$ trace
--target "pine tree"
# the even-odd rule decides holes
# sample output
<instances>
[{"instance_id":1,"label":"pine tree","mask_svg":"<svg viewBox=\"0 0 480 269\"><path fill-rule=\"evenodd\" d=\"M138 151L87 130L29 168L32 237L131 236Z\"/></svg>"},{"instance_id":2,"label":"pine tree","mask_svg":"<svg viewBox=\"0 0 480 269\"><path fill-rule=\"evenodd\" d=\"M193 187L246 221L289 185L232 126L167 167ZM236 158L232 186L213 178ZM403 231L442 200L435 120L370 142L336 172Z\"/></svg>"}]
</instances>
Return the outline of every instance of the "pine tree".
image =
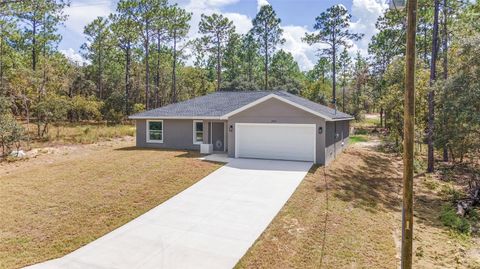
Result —
<instances>
[{"instance_id":1,"label":"pine tree","mask_svg":"<svg viewBox=\"0 0 480 269\"><path fill-rule=\"evenodd\" d=\"M268 85L269 65L269 59L275 51L277 46L284 43L286 41L282 36L283 31L280 26L281 20L277 16L271 5L263 5L260 10L252 21L253 27L251 31L253 35L256 39L259 45L259 49L260 53L264 58L264 89L268 91L269 83Z\"/></svg>"},{"instance_id":2,"label":"pine tree","mask_svg":"<svg viewBox=\"0 0 480 269\"><path fill-rule=\"evenodd\" d=\"M341 5L336 5L327 9L327 11L322 13L316 18L316 22L313 28L318 31L317 33L305 34L304 41L311 45L318 43L326 44L330 47L321 50L322 54L331 56L332 61L332 104L336 107L336 81L337 53L341 47L349 47L349 41L359 41L363 36L363 34L358 34L352 33L348 30L350 23L351 16L345 8Z\"/></svg>"}]
</instances>

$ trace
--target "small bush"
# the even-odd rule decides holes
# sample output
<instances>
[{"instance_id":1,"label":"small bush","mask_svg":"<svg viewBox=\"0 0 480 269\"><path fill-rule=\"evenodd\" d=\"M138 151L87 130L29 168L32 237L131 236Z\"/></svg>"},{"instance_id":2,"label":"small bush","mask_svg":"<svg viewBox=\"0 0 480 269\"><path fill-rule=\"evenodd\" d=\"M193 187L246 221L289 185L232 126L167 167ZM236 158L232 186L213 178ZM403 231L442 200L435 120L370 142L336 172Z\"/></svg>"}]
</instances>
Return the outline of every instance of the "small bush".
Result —
<instances>
[{"instance_id":1,"label":"small bush","mask_svg":"<svg viewBox=\"0 0 480 269\"><path fill-rule=\"evenodd\" d=\"M88 98L81 96L76 96L71 99L71 104L69 112L70 118L72 121L89 120L101 120L101 110L103 105L104 105L102 101L98 101L93 97Z\"/></svg>"},{"instance_id":2,"label":"small bush","mask_svg":"<svg viewBox=\"0 0 480 269\"><path fill-rule=\"evenodd\" d=\"M443 166L444 167L439 167L440 172L442 180L448 182L449 182L454 180L455 173L453 169L452 168Z\"/></svg>"},{"instance_id":3,"label":"small bush","mask_svg":"<svg viewBox=\"0 0 480 269\"><path fill-rule=\"evenodd\" d=\"M421 159L414 159L414 164L413 162L414 167L414 171L415 173L419 173L425 171L426 165L425 161L424 161Z\"/></svg>"},{"instance_id":4,"label":"small bush","mask_svg":"<svg viewBox=\"0 0 480 269\"><path fill-rule=\"evenodd\" d=\"M423 183L429 190L434 190L438 188L439 187L439 183L433 180L426 179Z\"/></svg>"},{"instance_id":5,"label":"small bush","mask_svg":"<svg viewBox=\"0 0 480 269\"><path fill-rule=\"evenodd\" d=\"M105 119L109 122L117 124L122 122L124 118L124 116L122 112L114 110L115 109L112 109L108 110L105 116Z\"/></svg>"},{"instance_id":6,"label":"small bush","mask_svg":"<svg viewBox=\"0 0 480 269\"><path fill-rule=\"evenodd\" d=\"M134 114L145 111L145 104L141 103L135 103L133 106L133 112Z\"/></svg>"},{"instance_id":7,"label":"small bush","mask_svg":"<svg viewBox=\"0 0 480 269\"><path fill-rule=\"evenodd\" d=\"M443 185L441 191L440 189L440 193L443 197L444 196L451 201L456 201L462 197L462 193L450 185Z\"/></svg>"},{"instance_id":8,"label":"small bush","mask_svg":"<svg viewBox=\"0 0 480 269\"><path fill-rule=\"evenodd\" d=\"M442 209L440 217L441 222L446 226L460 233L465 234L470 234L471 232L471 225L469 221L465 218L461 217L456 214L455 210L452 206L448 205L447 205L442 208Z\"/></svg>"},{"instance_id":9,"label":"small bush","mask_svg":"<svg viewBox=\"0 0 480 269\"><path fill-rule=\"evenodd\" d=\"M366 129L358 128L356 128L354 132L355 132L355 135L366 135L370 132Z\"/></svg>"}]
</instances>

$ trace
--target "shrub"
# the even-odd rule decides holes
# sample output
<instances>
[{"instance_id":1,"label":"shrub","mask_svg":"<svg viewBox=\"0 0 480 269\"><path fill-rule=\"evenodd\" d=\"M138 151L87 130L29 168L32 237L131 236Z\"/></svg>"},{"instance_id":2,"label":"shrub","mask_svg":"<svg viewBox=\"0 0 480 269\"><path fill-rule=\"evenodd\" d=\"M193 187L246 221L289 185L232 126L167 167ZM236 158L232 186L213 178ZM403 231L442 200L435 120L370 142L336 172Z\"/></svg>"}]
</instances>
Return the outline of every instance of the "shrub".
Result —
<instances>
[{"instance_id":1,"label":"shrub","mask_svg":"<svg viewBox=\"0 0 480 269\"><path fill-rule=\"evenodd\" d=\"M123 120L124 116L122 112L121 111L117 111L112 108L113 109L108 110L105 115L105 119L109 122L116 123L121 123Z\"/></svg>"},{"instance_id":2,"label":"shrub","mask_svg":"<svg viewBox=\"0 0 480 269\"><path fill-rule=\"evenodd\" d=\"M460 233L465 234L470 234L471 232L471 225L469 221L465 218L457 215L455 209L450 205L445 205L442 209L440 217L441 222L446 226Z\"/></svg>"},{"instance_id":3,"label":"shrub","mask_svg":"<svg viewBox=\"0 0 480 269\"><path fill-rule=\"evenodd\" d=\"M134 114L145 111L145 104L141 103L135 103L133 106L133 112Z\"/></svg>"},{"instance_id":4,"label":"shrub","mask_svg":"<svg viewBox=\"0 0 480 269\"><path fill-rule=\"evenodd\" d=\"M32 110L33 116L36 117L38 129L38 136L43 137L48 134L49 124L55 124L65 119L70 108L70 102L66 97L53 94L45 96L38 102L33 105Z\"/></svg>"},{"instance_id":5,"label":"shrub","mask_svg":"<svg viewBox=\"0 0 480 269\"><path fill-rule=\"evenodd\" d=\"M103 114L104 116L107 121L115 123L119 123L123 121L124 115L124 97L121 93L115 92L113 92L107 99L104 106L103 107Z\"/></svg>"},{"instance_id":6,"label":"shrub","mask_svg":"<svg viewBox=\"0 0 480 269\"><path fill-rule=\"evenodd\" d=\"M415 157L413 164L414 168L414 172L417 173L421 173L419 172L425 171L426 167L426 165L425 161L421 159L416 159Z\"/></svg>"},{"instance_id":7,"label":"shrub","mask_svg":"<svg viewBox=\"0 0 480 269\"><path fill-rule=\"evenodd\" d=\"M357 135L368 135L369 131L366 129L361 128L357 128L354 131L356 136Z\"/></svg>"},{"instance_id":8,"label":"shrub","mask_svg":"<svg viewBox=\"0 0 480 269\"><path fill-rule=\"evenodd\" d=\"M424 179L426 180L422 183L430 190L434 190L438 188L440 184L437 182L433 180L429 179Z\"/></svg>"},{"instance_id":9,"label":"shrub","mask_svg":"<svg viewBox=\"0 0 480 269\"><path fill-rule=\"evenodd\" d=\"M456 201L461 198L462 194L462 193L450 185L443 185L441 190L440 193L441 195L446 196L446 198L453 202L454 201Z\"/></svg>"},{"instance_id":10,"label":"shrub","mask_svg":"<svg viewBox=\"0 0 480 269\"><path fill-rule=\"evenodd\" d=\"M71 120L77 121L84 120L101 120L101 110L103 106L103 102L97 100L93 97L88 98L81 96L76 96L71 99L71 105L69 113Z\"/></svg>"},{"instance_id":11,"label":"shrub","mask_svg":"<svg viewBox=\"0 0 480 269\"><path fill-rule=\"evenodd\" d=\"M0 146L2 151L0 156L8 155L13 147L19 150L21 143L26 137L25 131L22 125L17 122L11 112L9 100L6 98L0 97Z\"/></svg>"}]
</instances>

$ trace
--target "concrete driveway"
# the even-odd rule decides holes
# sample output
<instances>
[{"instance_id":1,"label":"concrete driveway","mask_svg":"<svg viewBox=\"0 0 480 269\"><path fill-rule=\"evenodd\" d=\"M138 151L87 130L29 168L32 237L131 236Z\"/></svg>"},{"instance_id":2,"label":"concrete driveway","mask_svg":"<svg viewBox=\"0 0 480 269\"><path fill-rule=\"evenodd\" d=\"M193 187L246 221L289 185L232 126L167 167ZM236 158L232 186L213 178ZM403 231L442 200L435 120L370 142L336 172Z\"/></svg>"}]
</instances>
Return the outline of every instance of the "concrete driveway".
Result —
<instances>
[{"instance_id":1,"label":"concrete driveway","mask_svg":"<svg viewBox=\"0 0 480 269\"><path fill-rule=\"evenodd\" d=\"M184 191L132 221L81 248L61 258L32 266L31 268L195 268L232 268L261 234L291 195L307 173L313 163L301 162L245 159L234 159L227 164Z\"/></svg>"}]
</instances>

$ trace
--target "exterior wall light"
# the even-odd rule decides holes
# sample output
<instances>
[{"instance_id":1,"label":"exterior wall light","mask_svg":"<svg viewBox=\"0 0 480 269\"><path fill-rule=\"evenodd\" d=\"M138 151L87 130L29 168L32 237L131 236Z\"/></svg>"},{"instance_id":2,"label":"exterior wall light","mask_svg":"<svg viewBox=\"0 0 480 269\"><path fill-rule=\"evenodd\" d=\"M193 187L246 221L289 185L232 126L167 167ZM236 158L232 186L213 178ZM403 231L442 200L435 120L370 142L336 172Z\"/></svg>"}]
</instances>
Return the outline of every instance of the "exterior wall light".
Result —
<instances>
[{"instance_id":1,"label":"exterior wall light","mask_svg":"<svg viewBox=\"0 0 480 269\"><path fill-rule=\"evenodd\" d=\"M321 126L319 127L318 128L318 134L322 134L323 132L323 127Z\"/></svg>"},{"instance_id":2,"label":"exterior wall light","mask_svg":"<svg viewBox=\"0 0 480 269\"><path fill-rule=\"evenodd\" d=\"M233 125L229 125L229 132L232 132L233 130Z\"/></svg>"}]
</instances>

